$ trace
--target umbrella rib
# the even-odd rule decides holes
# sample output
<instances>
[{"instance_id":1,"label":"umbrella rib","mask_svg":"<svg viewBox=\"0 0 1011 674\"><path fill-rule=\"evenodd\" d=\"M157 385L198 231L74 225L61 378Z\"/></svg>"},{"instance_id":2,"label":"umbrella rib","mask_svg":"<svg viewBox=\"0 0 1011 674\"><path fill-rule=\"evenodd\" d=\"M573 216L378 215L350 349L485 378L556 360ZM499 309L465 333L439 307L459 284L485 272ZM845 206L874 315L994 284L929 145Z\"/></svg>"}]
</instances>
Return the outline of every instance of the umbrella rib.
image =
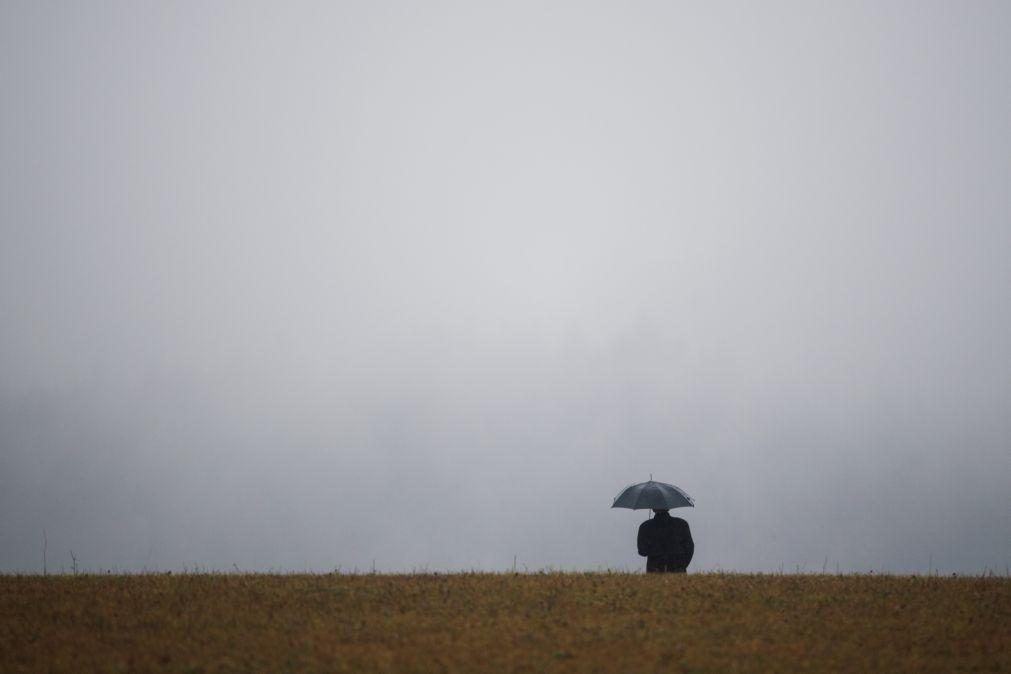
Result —
<instances>
[{"instance_id":1,"label":"umbrella rib","mask_svg":"<svg viewBox=\"0 0 1011 674\"><path fill-rule=\"evenodd\" d=\"M643 486L639 491L634 504L633 509L640 509L639 506L641 505L643 496L646 493L647 487Z\"/></svg>"},{"instance_id":2,"label":"umbrella rib","mask_svg":"<svg viewBox=\"0 0 1011 674\"><path fill-rule=\"evenodd\" d=\"M615 498L612 503L612 507L617 507L614 505L632 489L640 485L638 483L632 483L625 487ZM622 507L631 507L629 506L619 506ZM634 508L634 501L633 506Z\"/></svg>"}]
</instances>

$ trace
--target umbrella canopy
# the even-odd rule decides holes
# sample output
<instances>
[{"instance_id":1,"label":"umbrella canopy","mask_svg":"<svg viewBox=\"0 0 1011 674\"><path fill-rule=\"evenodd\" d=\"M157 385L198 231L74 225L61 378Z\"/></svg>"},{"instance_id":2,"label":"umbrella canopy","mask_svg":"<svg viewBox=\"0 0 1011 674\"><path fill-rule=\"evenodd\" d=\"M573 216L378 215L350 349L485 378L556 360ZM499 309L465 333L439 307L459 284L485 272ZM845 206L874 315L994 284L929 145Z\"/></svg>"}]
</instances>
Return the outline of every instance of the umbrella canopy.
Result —
<instances>
[{"instance_id":1,"label":"umbrella canopy","mask_svg":"<svg viewBox=\"0 0 1011 674\"><path fill-rule=\"evenodd\" d=\"M614 500L611 508L647 509L664 510L681 507L694 507L694 500L678 487L670 484L650 480L646 482L635 484L625 488Z\"/></svg>"}]
</instances>

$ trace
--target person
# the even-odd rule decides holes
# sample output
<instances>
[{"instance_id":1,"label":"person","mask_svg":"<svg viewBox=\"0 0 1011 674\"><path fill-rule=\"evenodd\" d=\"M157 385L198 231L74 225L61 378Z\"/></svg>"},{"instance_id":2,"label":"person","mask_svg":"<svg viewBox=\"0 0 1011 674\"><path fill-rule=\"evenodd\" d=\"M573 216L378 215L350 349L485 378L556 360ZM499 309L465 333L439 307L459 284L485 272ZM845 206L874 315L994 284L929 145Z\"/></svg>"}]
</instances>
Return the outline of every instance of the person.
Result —
<instances>
[{"instance_id":1,"label":"person","mask_svg":"<svg viewBox=\"0 0 1011 674\"><path fill-rule=\"evenodd\" d=\"M642 523L638 531L637 544L639 555L647 557L647 573L668 572L685 573L694 553L694 544L688 523L683 519L671 516L668 510L655 509L653 518Z\"/></svg>"}]
</instances>

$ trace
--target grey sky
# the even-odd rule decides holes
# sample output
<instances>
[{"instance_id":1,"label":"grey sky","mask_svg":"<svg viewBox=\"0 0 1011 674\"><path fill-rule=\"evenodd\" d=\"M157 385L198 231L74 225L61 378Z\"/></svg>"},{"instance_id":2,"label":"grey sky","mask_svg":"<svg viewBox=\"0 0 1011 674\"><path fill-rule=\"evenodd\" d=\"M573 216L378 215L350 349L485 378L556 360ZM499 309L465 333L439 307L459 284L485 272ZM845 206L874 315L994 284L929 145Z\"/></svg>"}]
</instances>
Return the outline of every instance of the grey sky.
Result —
<instances>
[{"instance_id":1,"label":"grey sky","mask_svg":"<svg viewBox=\"0 0 1011 674\"><path fill-rule=\"evenodd\" d=\"M70 548L87 568L248 568L504 569L512 565L565 568L640 567L633 540L642 514L607 509L621 487L653 476L682 486L698 503L687 514L698 544L693 569L821 569L826 559L846 570L977 572L1011 563L1011 5L1005 2L591 3L72 3L0 2L0 571L39 569L45 527L51 568L70 564Z\"/></svg>"}]
</instances>

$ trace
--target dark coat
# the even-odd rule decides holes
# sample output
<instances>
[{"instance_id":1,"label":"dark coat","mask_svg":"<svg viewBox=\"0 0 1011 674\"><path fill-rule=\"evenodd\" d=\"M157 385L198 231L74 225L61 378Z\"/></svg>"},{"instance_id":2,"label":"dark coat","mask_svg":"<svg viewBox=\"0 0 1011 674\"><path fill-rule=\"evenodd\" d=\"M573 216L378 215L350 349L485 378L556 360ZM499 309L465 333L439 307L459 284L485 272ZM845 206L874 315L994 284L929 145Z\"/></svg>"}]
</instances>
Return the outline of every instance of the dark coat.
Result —
<instances>
[{"instance_id":1,"label":"dark coat","mask_svg":"<svg viewBox=\"0 0 1011 674\"><path fill-rule=\"evenodd\" d=\"M694 551L694 544L688 523L681 518L671 517L669 513L663 512L640 524L637 541L639 555L647 557L647 571L684 571L692 559Z\"/></svg>"}]
</instances>

